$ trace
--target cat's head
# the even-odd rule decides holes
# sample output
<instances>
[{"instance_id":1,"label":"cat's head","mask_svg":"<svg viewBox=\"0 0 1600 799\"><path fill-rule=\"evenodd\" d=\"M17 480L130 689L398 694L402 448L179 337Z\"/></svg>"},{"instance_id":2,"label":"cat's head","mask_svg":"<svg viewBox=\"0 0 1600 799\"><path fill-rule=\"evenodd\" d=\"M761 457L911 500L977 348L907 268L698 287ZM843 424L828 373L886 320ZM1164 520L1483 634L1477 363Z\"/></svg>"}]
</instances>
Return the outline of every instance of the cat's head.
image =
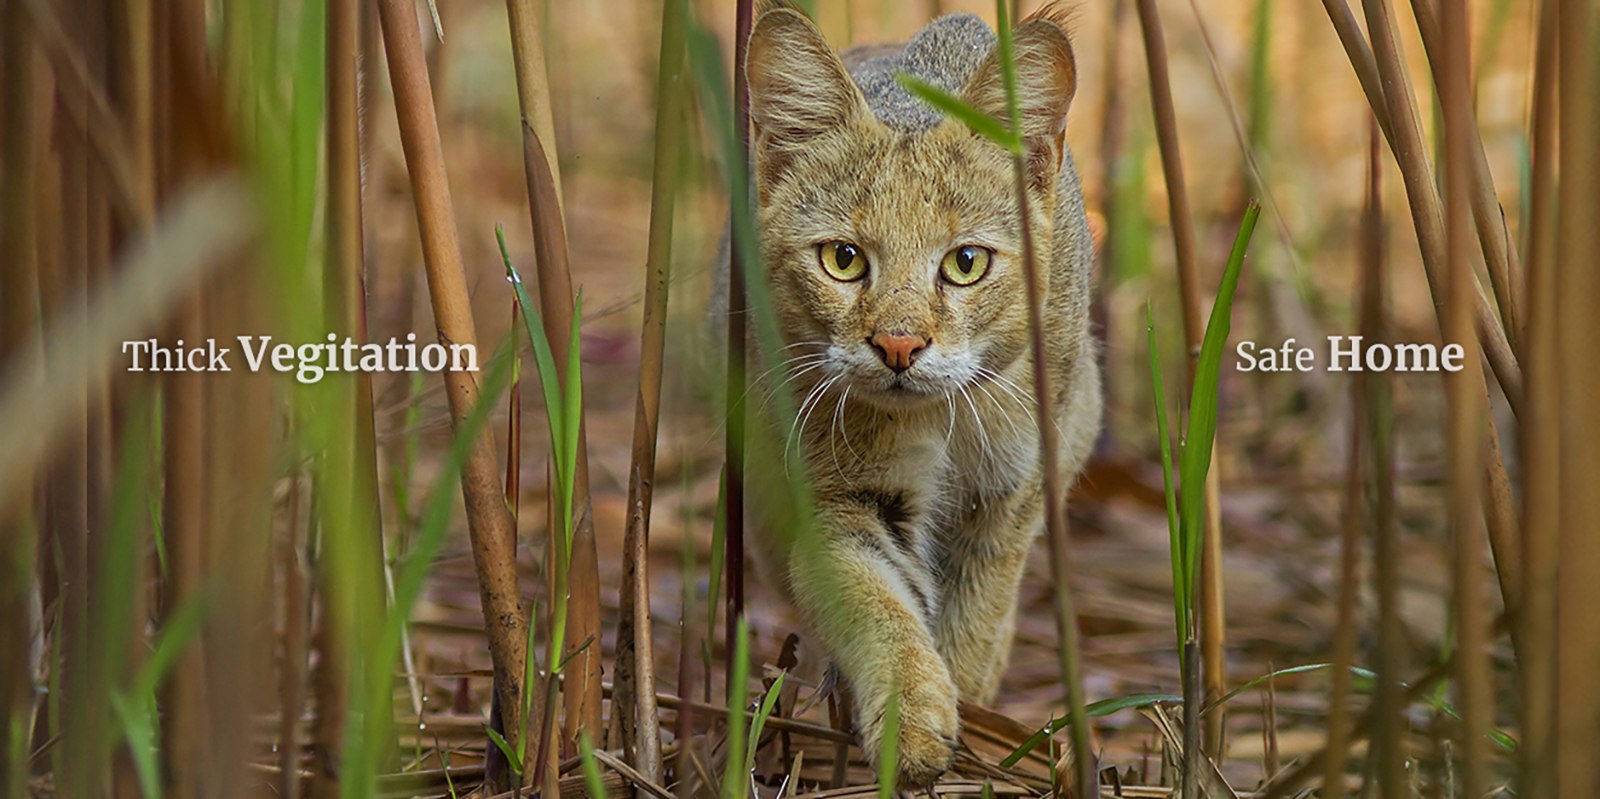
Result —
<instances>
[{"instance_id":1,"label":"cat's head","mask_svg":"<svg viewBox=\"0 0 1600 799\"><path fill-rule=\"evenodd\" d=\"M917 130L879 120L842 62L809 19L794 10L780 8L763 13L753 29L747 58L761 249L787 351L777 357L809 357L820 375L852 388L852 394L887 409L938 401L1025 356L1029 345L1023 252L1012 154L951 118ZM1017 26L1014 40L1032 230L1042 283L1048 288L1054 194L1062 157L1065 116L1075 88L1075 69L1069 40L1057 21L1040 17ZM998 119L1008 119L1004 82L995 54L990 53L959 87L963 100Z\"/></svg>"}]
</instances>

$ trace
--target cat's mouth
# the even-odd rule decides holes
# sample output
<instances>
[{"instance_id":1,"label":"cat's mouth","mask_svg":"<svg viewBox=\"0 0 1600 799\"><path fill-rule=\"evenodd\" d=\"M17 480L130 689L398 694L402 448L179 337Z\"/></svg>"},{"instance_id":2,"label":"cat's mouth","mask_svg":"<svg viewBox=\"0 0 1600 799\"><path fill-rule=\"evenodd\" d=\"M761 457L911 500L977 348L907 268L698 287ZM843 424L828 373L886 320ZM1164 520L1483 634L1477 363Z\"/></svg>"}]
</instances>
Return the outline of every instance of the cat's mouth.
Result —
<instances>
[{"instance_id":1,"label":"cat's mouth","mask_svg":"<svg viewBox=\"0 0 1600 799\"><path fill-rule=\"evenodd\" d=\"M907 373L891 374L876 385L867 394L880 405L896 407L904 407L924 404L944 395L926 380Z\"/></svg>"}]
</instances>

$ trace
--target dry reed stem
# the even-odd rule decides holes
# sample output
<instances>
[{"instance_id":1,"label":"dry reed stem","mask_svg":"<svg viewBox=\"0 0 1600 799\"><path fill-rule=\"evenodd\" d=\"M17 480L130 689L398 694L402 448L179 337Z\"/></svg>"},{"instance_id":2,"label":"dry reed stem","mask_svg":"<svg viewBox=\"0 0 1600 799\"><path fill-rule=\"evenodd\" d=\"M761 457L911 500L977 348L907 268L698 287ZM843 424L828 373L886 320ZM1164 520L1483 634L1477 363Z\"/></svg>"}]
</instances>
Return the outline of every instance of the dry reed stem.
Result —
<instances>
[{"instance_id":1,"label":"dry reed stem","mask_svg":"<svg viewBox=\"0 0 1600 799\"><path fill-rule=\"evenodd\" d=\"M1368 69L1362 65L1371 57L1371 69L1382 76L1386 89L1381 103L1393 125L1388 129L1390 145L1402 172L1430 288L1442 327L1446 286L1440 274L1447 261L1443 208L1426 160L1414 98L1404 72L1391 13L1385 0L1363 0L1374 48L1370 54L1360 45L1360 36L1346 37L1349 13L1342 0L1324 0L1330 17L1340 31L1348 56L1360 75ZM1520 547L1513 496L1503 460L1498 454L1498 431L1491 416L1488 421L1491 450L1483 480L1481 509L1495 555L1502 593L1507 607L1518 607L1517 551ZM1523 378L1503 325L1494 316L1474 276L1474 314L1476 333L1510 407L1521 419L1524 400ZM1463 134L1471 183L1465 204L1472 204L1477 217L1494 216L1493 221L1478 220L1479 239L1492 260L1504 234L1486 165L1479 164L1482 147L1475 130L1476 122L1469 117L1467 121L1474 129ZM1423 0L1418 1L1419 25L1431 30ZM1436 76L1444 77L1437 63L1443 58L1437 46L1430 48ZM1466 256L1473 265L1480 255L1469 247ZM1510 289L1505 289L1504 307L1511 308ZM1380 98L1368 94L1369 102L1377 109ZM1424 34L1436 40L1441 34L1435 31ZM1508 275L1514 270L1514 264L1504 266ZM1514 644L1520 642L1519 634L1513 636Z\"/></svg>"},{"instance_id":2,"label":"dry reed stem","mask_svg":"<svg viewBox=\"0 0 1600 799\"><path fill-rule=\"evenodd\" d=\"M1348 55L1375 119L1386 140L1393 143L1394 139L1387 106L1384 102L1383 78L1379 75L1376 60L1358 23L1345 0L1322 0L1324 8L1344 49Z\"/></svg>"},{"instance_id":3,"label":"dry reed stem","mask_svg":"<svg viewBox=\"0 0 1600 799\"><path fill-rule=\"evenodd\" d=\"M518 75L516 87L523 123L532 127L535 136L542 142L555 142L553 106L542 44L543 40L540 15L543 9L529 0L507 0L508 19L514 58ZM556 188L556 202L561 205L564 219L564 199L560 190L561 182L559 163L551 150L547 161L552 181Z\"/></svg>"},{"instance_id":4,"label":"dry reed stem","mask_svg":"<svg viewBox=\"0 0 1600 799\"><path fill-rule=\"evenodd\" d=\"M1522 354L1521 337L1524 317L1515 285L1521 269L1507 228L1474 114L1470 124L1464 129L1465 147L1470 168L1470 198L1471 212L1502 326L1513 352ZM1436 86L1443 86L1448 80L1446 63L1449 58L1444 40L1449 36L1450 14L1445 14L1445 25L1441 26L1436 4L1440 0L1411 0L1416 21Z\"/></svg>"},{"instance_id":5,"label":"dry reed stem","mask_svg":"<svg viewBox=\"0 0 1600 799\"><path fill-rule=\"evenodd\" d=\"M420 230L429 291L440 338L442 343L476 345L476 336L439 135L414 7L403 0L379 0L379 14L399 125ZM525 632L517 585L515 531L503 500L492 429L483 428L472 443L460 477L494 674L494 683L505 729L518 731ZM459 427L480 400L479 386L471 372L445 372L444 379L454 427Z\"/></svg>"},{"instance_id":6,"label":"dry reed stem","mask_svg":"<svg viewBox=\"0 0 1600 799\"><path fill-rule=\"evenodd\" d=\"M166 470L163 532L168 550L169 582L163 586L162 608L168 619L183 603L199 597L205 579L202 543L206 521L207 472L205 464L206 382L201 374L175 373L164 376L165 413L163 455ZM199 770L208 761L206 683L202 646L188 647L174 666L178 679L168 681L161 699L164 737L162 751L168 779L168 792L177 799L192 799L204 793ZM180 83L181 68L189 63L182 53L194 38L204 41L204 13L193 0L161 0L167 69L155 77L168 86L166 118L175 121L183 111L193 108L194 97ZM184 146L200 137L193 124L180 124L177 136L164 139L174 182L191 178L204 167L203 156ZM180 310L173 334L188 341L199 341L205 334L204 308L197 290Z\"/></svg>"},{"instance_id":7,"label":"dry reed stem","mask_svg":"<svg viewBox=\"0 0 1600 799\"><path fill-rule=\"evenodd\" d=\"M1487 657L1488 622L1482 586L1484 529L1480 501L1486 443L1487 398L1481 388L1481 361L1472 327L1472 301L1476 286L1471 199L1474 189L1473 136L1467 132L1476 125L1472 108L1467 10L1465 0L1447 0L1442 29L1442 52L1437 71L1444 122L1445 264L1445 340L1459 342L1465 351L1463 371L1444 378L1447 397L1448 514L1454 534L1454 564L1453 585L1456 632L1456 687L1462 720L1455 743L1460 757L1462 796L1481 796L1489 785L1486 734L1492 722L1492 686Z\"/></svg>"},{"instance_id":8,"label":"dry reed stem","mask_svg":"<svg viewBox=\"0 0 1600 799\"><path fill-rule=\"evenodd\" d=\"M1600 250L1600 160L1595 133L1600 127L1600 16L1591 0L1562 0L1559 7L1559 104L1560 176L1556 264L1561 283L1556 302L1561 433L1559 563L1556 630L1557 651L1556 680L1556 795L1564 797L1600 796L1600 761L1594 757L1593 745L1600 737L1600 621L1593 612L1600 604L1600 499L1594 483L1600 476L1600 415L1594 410L1594 398L1600 395L1600 371L1594 368L1594 344L1600 340L1600 267L1594 257Z\"/></svg>"},{"instance_id":9,"label":"dry reed stem","mask_svg":"<svg viewBox=\"0 0 1600 799\"><path fill-rule=\"evenodd\" d=\"M1068 533L1063 480L1060 473L1058 431L1054 420L1048 355L1044 338L1044 291L1032 228L1027 187L1028 173L1023 152L1013 153L1013 168L1022 238L1022 250L1031 347L1034 402L1039 437L1045 531L1048 540L1061 672L1074 722L1072 728L1075 774L1073 781L1078 796L1092 796L1098 792L1095 762L1087 721L1082 712L1084 701L1077 619L1071 597Z\"/></svg>"},{"instance_id":10,"label":"dry reed stem","mask_svg":"<svg viewBox=\"0 0 1600 799\"><path fill-rule=\"evenodd\" d=\"M27 368L35 321L37 267L34 248L34 218L38 79L38 58L22 18L21 0L6 0L0 4L0 19L4 19L0 97L7 123L0 131L0 156L4 162L5 180L0 189L0 257L10 266L0 270L0 297L5 301L0 317L0 373L7 382L31 388L39 376ZM29 576L0 580L0 640L15 642L31 641L34 624L30 609L31 577L35 572L36 520L29 501L35 481L31 468L20 473L17 480L0 488L0 574ZM0 774L0 792L21 795L28 772L24 762L11 762L11 752L26 751L26 742L13 740L13 734L25 735L33 698L33 677L28 646L8 645L0 655Z\"/></svg>"},{"instance_id":11,"label":"dry reed stem","mask_svg":"<svg viewBox=\"0 0 1600 799\"><path fill-rule=\"evenodd\" d=\"M60 658L52 662L51 673L57 692L56 731L62 738L53 761L60 791L69 796L88 793L91 786L83 769L67 769L64 752L78 753L87 760L93 760L89 711L95 700L84 694L89 687L91 590L90 435L94 391L85 383L72 391L73 420L69 434L55 452L44 485L46 507L43 519L50 547L45 551L57 560L62 594L54 628ZM41 272L41 313L47 324L78 318L86 324L84 287L90 284L91 239L96 238L93 229L90 148L84 128L63 130L54 140L60 179L61 217L59 259L51 268ZM58 86L54 104L68 116L83 115L94 78L88 65L84 66L83 82ZM62 43L60 50L85 48L87 28L75 29L76 41ZM69 6L69 14L90 14L87 8ZM46 362L49 369L62 370L70 367L58 362Z\"/></svg>"},{"instance_id":12,"label":"dry reed stem","mask_svg":"<svg viewBox=\"0 0 1600 799\"><path fill-rule=\"evenodd\" d=\"M1360 589L1361 536L1367 522L1363 465L1366 461L1366 443L1372 423L1368 377L1364 371L1354 376L1351 388L1351 434L1341 524L1339 579L1327 729L1328 755L1323 772L1323 794L1342 794L1349 733L1349 699L1356 645L1356 616ZM1380 131L1374 117L1369 122L1366 200L1361 214L1359 262L1358 313L1362 335L1376 340L1383 299L1380 264L1384 256Z\"/></svg>"},{"instance_id":13,"label":"dry reed stem","mask_svg":"<svg viewBox=\"0 0 1600 799\"><path fill-rule=\"evenodd\" d=\"M1403 739L1404 691L1400 679L1405 667L1404 638L1399 602L1401 544L1396 523L1395 453L1393 441L1391 391L1388 376L1380 374L1367 378L1368 418L1365 425L1372 501L1371 538L1371 571L1378 616L1374 657L1376 684L1364 725L1371 725L1377 762L1375 767L1380 797L1401 797L1405 778ZM1375 208L1368 221L1366 267L1363 276L1360 328L1366 339L1385 343L1389 337L1387 240L1382 218ZM1356 740L1360 727L1352 729L1346 741Z\"/></svg>"},{"instance_id":14,"label":"dry reed stem","mask_svg":"<svg viewBox=\"0 0 1600 799\"><path fill-rule=\"evenodd\" d=\"M1369 104L1385 108L1391 147L1400 169L1417 234L1436 315L1443 325L1445 289L1443 278L1445 255L1443 212L1420 125L1416 103L1399 47L1393 14L1386 0L1363 0L1375 65L1384 92L1381 96L1368 95ZM1499 322L1480 288L1474 302L1475 330L1506 399L1519 418L1522 414L1523 390L1521 369ZM1360 64L1365 52L1347 45L1346 50L1359 75L1364 70ZM1337 1L1341 6L1344 0L1325 0L1326 7Z\"/></svg>"},{"instance_id":15,"label":"dry reed stem","mask_svg":"<svg viewBox=\"0 0 1600 799\"><path fill-rule=\"evenodd\" d=\"M104 169L111 193L110 197L124 217L143 222L148 220L149 208L140 206L136 179L125 144L127 140L121 119L112 109L101 81L96 79L85 55L85 50L69 39L60 22L45 0L17 0L24 11L28 27L35 33L63 95L76 98L59 106L66 112L63 118L73 126L72 135L86 139L96 164Z\"/></svg>"},{"instance_id":16,"label":"dry reed stem","mask_svg":"<svg viewBox=\"0 0 1600 799\"><path fill-rule=\"evenodd\" d=\"M732 203L751 203L747 185L734 186L730 204L730 227L735 237L731 244L728 299L726 384L725 495L724 581L726 586L727 608L725 615L725 680L732 682L735 632L744 612L744 536L746 412L744 406L748 311L744 254L737 243L739 215ZM752 0L736 0L734 74L734 122L741 163L749 164L749 94L745 68L753 16Z\"/></svg>"},{"instance_id":17,"label":"dry reed stem","mask_svg":"<svg viewBox=\"0 0 1600 799\"><path fill-rule=\"evenodd\" d=\"M619 627L616 650L617 689L612 712L622 718L623 751L632 753L642 779L649 784L661 783L663 772L652 638L648 539L656 466L656 452L671 270L673 216L676 199L686 86L685 54L686 3L679 0L663 4L660 47L650 216L646 262L639 379L628 484L627 519L624 547L625 577L622 589L622 621Z\"/></svg>"},{"instance_id":18,"label":"dry reed stem","mask_svg":"<svg viewBox=\"0 0 1600 799\"><path fill-rule=\"evenodd\" d=\"M1526 279L1527 325L1524 338L1529 414L1520 426L1523 500L1523 592L1517 618L1524 642L1518 658L1522 708L1519 793L1532 797L1553 796L1555 775L1554 761L1556 584L1559 558L1560 464L1561 434L1557 311L1557 210L1556 181L1558 0L1541 0L1537 30L1531 128L1531 188Z\"/></svg>"},{"instance_id":19,"label":"dry reed stem","mask_svg":"<svg viewBox=\"0 0 1600 799\"><path fill-rule=\"evenodd\" d=\"M1184 175L1163 30L1155 0L1136 0L1148 73L1153 114L1167 192L1187 354L1186 373L1192 385L1204 333L1205 319L1201 304L1194 225ZM1205 516L1201 558L1199 613L1205 695L1209 700L1226 692L1225 636L1226 626L1223 592L1220 499L1220 471L1216 468L1217 454L1214 450L1203 487ZM1225 713L1216 712L1205 717L1205 753L1215 758L1221 754Z\"/></svg>"},{"instance_id":20,"label":"dry reed stem","mask_svg":"<svg viewBox=\"0 0 1600 799\"><path fill-rule=\"evenodd\" d=\"M572 333L573 293L546 72L544 68L543 39L539 34L537 10L529 0L507 0L522 126L524 168L531 212L540 307L545 334L554 353L566 353ZM600 647L585 647L585 641L600 639L599 577L590 500L586 432L583 409L578 407L579 429L572 502L573 532L567 564L568 613L563 658L568 659L563 690L565 702L564 753L576 752L578 734L585 729L598 736L602 729L600 684L602 669ZM556 372L562 385L578 376L568 375L566 357L556 357ZM553 502L551 531L564 530L566 520L555 519Z\"/></svg>"}]
</instances>

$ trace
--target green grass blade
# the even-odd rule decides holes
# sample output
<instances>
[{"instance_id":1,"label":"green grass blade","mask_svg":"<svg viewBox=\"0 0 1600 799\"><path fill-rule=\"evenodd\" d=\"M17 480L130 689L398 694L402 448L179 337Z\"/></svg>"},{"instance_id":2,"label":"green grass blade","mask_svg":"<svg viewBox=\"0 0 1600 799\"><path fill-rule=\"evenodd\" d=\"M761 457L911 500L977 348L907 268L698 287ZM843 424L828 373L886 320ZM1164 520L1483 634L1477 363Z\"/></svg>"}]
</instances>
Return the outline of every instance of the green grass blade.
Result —
<instances>
[{"instance_id":1,"label":"green grass blade","mask_svg":"<svg viewBox=\"0 0 1600 799\"><path fill-rule=\"evenodd\" d=\"M724 568L726 528L726 500L727 474L725 469L719 478L716 512L713 521L711 550L710 554L707 619L707 628L704 641L708 644L715 639L719 615L722 572Z\"/></svg>"},{"instance_id":2,"label":"green grass blade","mask_svg":"<svg viewBox=\"0 0 1600 799\"><path fill-rule=\"evenodd\" d=\"M900 730L900 712L899 707L900 691L897 687L889 693L884 713L884 725L877 760L878 799L894 799L897 786Z\"/></svg>"},{"instance_id":3,"label":"green grass blade","mask_svg":"<svg viewBox=\"0 0 1600 799\"><path fill-rule=\"evenodd\" d=\"M1180 513L1185 542L1184 565L1188 585L1192 588L1197 578L1200 542L1204 511L1204 485L1211 461L1218 416L1218 390L1223 353L1230 333L1232 305L1248 246L1260 214L1260 205L1252 201L1245 213L1232 249L1206 329L1195 371L1188 424L1183 440L1180 469L1183 490L1180 499Z\"/></svg>"},{"instance_id":4,"label":"green grass blade","mask_svg":"<svg viewBox=\"0 0 1600 799\"><path fill-rule=\"evenodd\" d=\"M969 104L960 98L934 85L906 73L897 73L896 79L906 90L940 111L961 122L978 134L998 144L1013 153L1020 152L1021 142L1014 132L1001 121Z\"/></svg>"},{"instance_id":5,"label":"green grass blade","mask_svg":"<svg viewBox=\"0 0 1600 799\"><path fill-rule=\"evenodd\" d=\"M567 415L568 411L563 390L557 377L556 362L536 306L529 295L522 279L511 261L505 239L502 225L496 225L496 236L507 278L512 285L520 310L526 334L533 348L545 405L548 428L556 467L559 485L565 485L560 443L566 441ZM558 549L559 559L564 562L567 554L564 547ZM575 323L579 316L574 314Z\"/></svg>"},{"instance_id":6,"label":"green grass blade","mask_svg":"<svg viewBox=\"0 0 1600 799\"><path fill-rule=\"evenodd\" d=\"M745 760L746 773L752 773L755 766L755 757L766 722L774 709L784 683L787 672L780 672L767 692L752 722Z\"/></svg>"},{"instance_id":7,"label":"green grass blade","mask_svg":"<svg viewBox=\"0 0 1600 799\"><path fill-rule=\"evenodd\" d=\"M582 770L588 795L592 799L609 799L588 732L585 730L580 733L580 750Z\"/></svg>"},{"instance_id":8,"label":"green grass blade","mask_svg":"<svg viewBox=\"0 0 1600 799\"><path fill-rule=\"evenodd\" d=\"M1184 548L1178 510L1173 468L1173 457L1168 423L1164 384L1151 303L1147 300L1146 310L1147 344L1162 471L1165 503L1169 529L1169 553L1172 571L1175 621L1178 650L1182 658L1183 642L1188 638L1193 599L1193 593L1187 572L1183 567Z\"/></svg>"},{"instance_id":9,"label":"green grass blade","mask_svg":"<svg viewBox=\"0 0 1600 799\"><path fill-rule=\"evenodd\" d=\"M1238 695L1267 681L1278 677L1317 671L1332 668L1333 663L1313 663L1279 669L1259 676L1233 689L1205 705L1200 712L1201 717L1225 704ZM1360 667L1352 666L1349 670L1358 677L1365 679L1372 679L1376 676L1374 672Z\"/></svg>"},{"instance_id":10,"label":"green grass blade","mask_svg":"<svg viewBox=\"0 0 1600 799\"><path fill-rule=\"evenodd\" d=\"M506 758L517 779L513 779L514 783L519 782L522 771L521 759L518 750L514 747L497 731L488 725L484 725L483 729L487 736L496 747Z\"/></svg>"},{"instance_id":11,"label":"green grass blade","mask_svg":"<svg viewBox=\"0 0 1600 799\"><path fill-rule=\"evenodd\" d=\"M577 454L582 413L581 345L582 295L580 290L576 296L568 343L566 381L563 400L561 450L555 456L562 465L561 481L561 496L564 513L563 521L567 552L571 552L574 527L573 512Z\"/></svg>"},{"instance_id":12,"label":"green grass blade","mask_svg":"<svg viewBox=\"0 0 1600 799\"><path fill-rule=\"evenodd\" d=\"M744 617L737 619L733 667L728 696L728 751L722 787L722 799L746 799L750 772L740 770L746 759L745 713L746 683L748 676L748 629Z\"/></svg>"},{"instance_id":13,"label":"green grass blade","mask_svg":"<svg viewBox=\"0 0 1600 799\"><path fill-rule=\"evenodd\" d=\"M148 702L119 693L114 693L109 696L110 705L122 730L141 790L142 795L148 799L160 799L163 794L155 725L156 716Z\"/></svg>"},{"instance_id":14,"label":"green grass blade","mask_svg":"<svg viewBox=\"0 0 1600 799\"><path fill-rule=\"evenodd\" d=\"M1021 116L1018 98L1012 24L1010 17L1011 10L1006 0L996 0L997 38L997 51L1005 88L1011 133L1017 144L1011 149L1015 153L1021 153L1020 133L1021 129Z\"/></svg>"},{"instance_id":15,"label":"green grass blade","mask_svg":"<svg viewBox=\"0 0 1600 799\"><path fill-rule=\"evenodd\" d=\"M1176 703L1182 701L1182 695L1159 693L1144 693L1109 698L1085 706L1085 716L1092 718L1102 717L1124 710L1147 707L1159 703ZM1032 751L1049 740L1051 736L1071 723L1070 713L1052 720L1028 738L1000 763L1003 768L1012 768Z\"/></svg>"}]
</instances>

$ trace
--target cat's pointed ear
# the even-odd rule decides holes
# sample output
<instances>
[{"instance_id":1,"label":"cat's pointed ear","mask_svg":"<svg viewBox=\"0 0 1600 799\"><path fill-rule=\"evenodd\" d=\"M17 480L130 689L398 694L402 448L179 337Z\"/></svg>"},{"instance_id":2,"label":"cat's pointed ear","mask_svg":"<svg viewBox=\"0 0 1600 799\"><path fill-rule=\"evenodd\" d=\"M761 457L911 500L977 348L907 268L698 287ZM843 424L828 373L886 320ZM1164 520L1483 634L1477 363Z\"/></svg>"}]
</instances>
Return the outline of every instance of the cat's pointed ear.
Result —
<instances>
[{"instance_id":1,"label":"cat's pointed ear","mask_svg":"<svg viewBox=\"0 0 1600 799\"><path fill-rule=\"evenodd\" d=\"M761 15L751 32L745 66L748 85L750 109L757 151L766 156L781 156L847 124L858 115L866 112L865 100L838 56L833 52L816 26L803 14L791 8L778 7Z\"/></svg>"},{"instance_id":2,"label":"cat's pointed ear","mask_svg":"<svg viewBox=\"0 0 1600 799\"><path fill-rule=\"evenodd\" d=\"M1061 163L1067 112L1076 90L1076 68L1070 41L1060 22L1049 16L1034 16L1014 29L1013 44L1022 135L1027 146L1029 172L1040 188L1052 187ZM998 46L978 69L963 91L964 99L978 109L1003 121L1010 120L1003 73L1000 67Z\"/></svg>"}]
</instances>

